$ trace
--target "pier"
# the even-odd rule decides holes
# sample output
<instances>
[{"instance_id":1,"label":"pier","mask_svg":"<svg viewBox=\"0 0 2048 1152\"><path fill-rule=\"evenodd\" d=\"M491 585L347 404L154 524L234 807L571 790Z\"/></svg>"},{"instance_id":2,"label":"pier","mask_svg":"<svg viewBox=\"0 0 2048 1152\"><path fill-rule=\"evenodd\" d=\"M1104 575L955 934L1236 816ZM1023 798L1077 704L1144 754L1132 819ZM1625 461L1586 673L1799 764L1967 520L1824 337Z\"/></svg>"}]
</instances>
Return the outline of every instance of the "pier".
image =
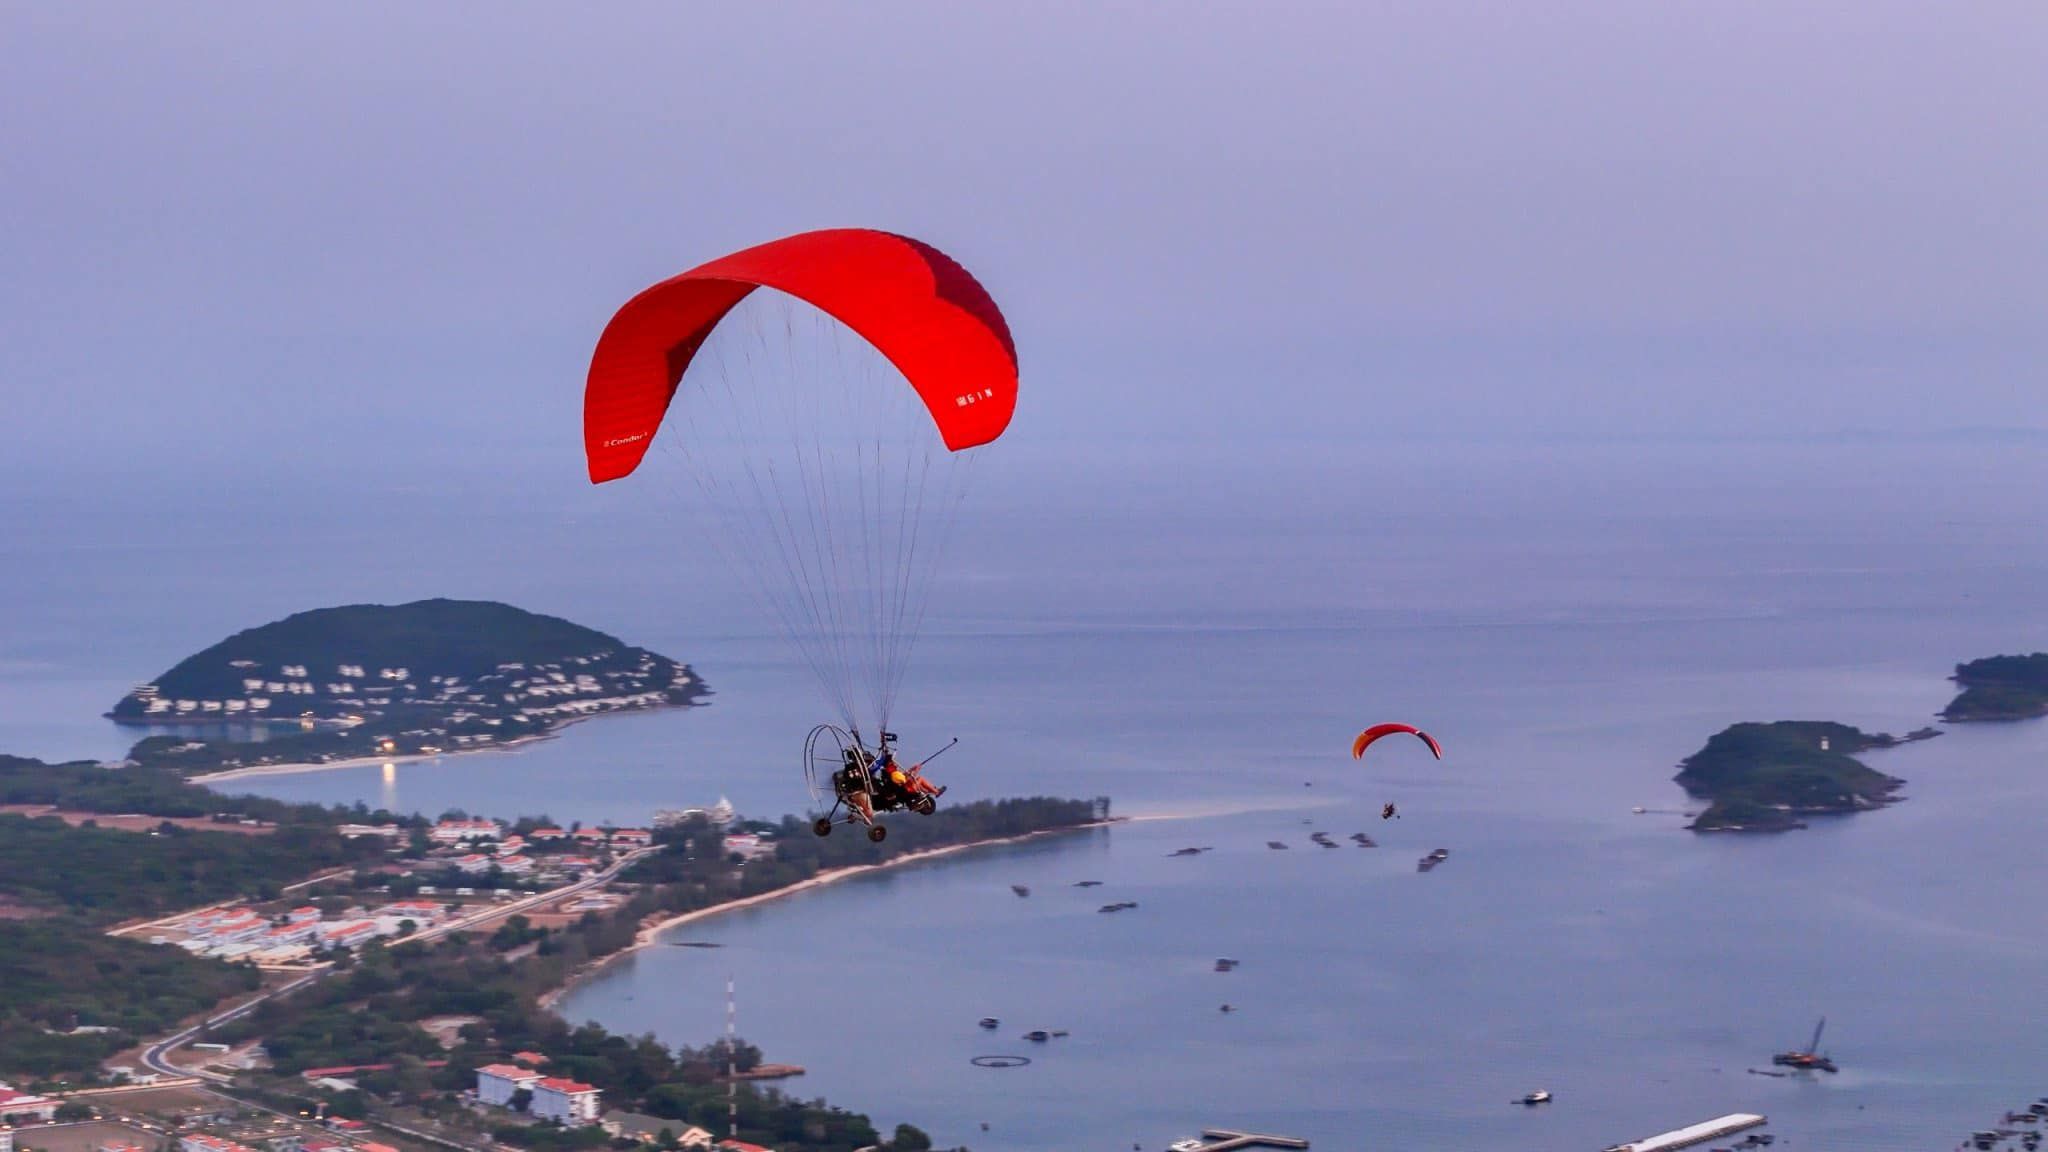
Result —
<instances>
[{"instance_id":1,"label":"pier","mask_svg":"<svg viewBox=\"0 0 2048 1152\"><path fill-rule=\"evenodd\" d=\"M1669 1152L1763 1125L1768 1121L1764 1116L1757 1114L1736 1113L1632 1142L1612 1146L1604 1152Z\"/></svg>"},{"instance_id":2,"label":"pier","mask_svg":"<svg viewBox=\"0 0 2048 1152\"><path fill-rule=\"evenodd\" d=\"M1289 1149L1308 1149L1311 1143L1306 1139L1217 1129L1204 1129L1202 1134L1205 1139L1212 1141L1201 1148L1200 1152L1227 1152L1238 1149L1270 1148Z\"/></svg>"}]
</instances>

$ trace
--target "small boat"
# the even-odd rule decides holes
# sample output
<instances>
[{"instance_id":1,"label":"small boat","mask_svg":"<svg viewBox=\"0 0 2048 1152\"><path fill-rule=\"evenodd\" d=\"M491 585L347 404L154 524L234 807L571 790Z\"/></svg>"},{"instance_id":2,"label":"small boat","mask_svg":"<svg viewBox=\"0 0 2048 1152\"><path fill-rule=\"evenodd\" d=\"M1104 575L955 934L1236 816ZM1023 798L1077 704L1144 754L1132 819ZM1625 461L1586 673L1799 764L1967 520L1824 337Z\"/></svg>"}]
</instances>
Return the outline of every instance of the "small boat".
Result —
<instances>
[{"instance_id":1,"label":"small boat","mask_svg":"<svg viewBox=\"0 0 2048 1152\"><path fill-rule=\"evenodd\" d=\"M1278 850L1287 850L1289 847L1286 843L1278 841L1268 841L1267 845L1269 849Z\"/></svg>"},{"instance_id":2,"label":"small boat","mask_svg":"<svg viewBox=\"0 0 2048 1152\"><path fill-rule=\"evenodd\" d=\"M1028 897L1031 891L1029 887L1020 885L1011 885L1012 892L1019 897Z\"/></svg>"},{"instance_id":3,"label":"small boat","mask_svg":"<svg viewBox=\"0 0 2048 1152\"><path fill-rule=\"evenodd\" d=\"M1812 1039L1805 1049L1778 1053L1771 1058L1774 1065L1802 1070L1836 1073L1837 1066L1828 1055L1820 1052L1819 1046L1826 1022L1824 1016L1817 1025Z\"/></svg>"},{"instance_id":4,"label":"small boat","mask_svg":"<svg viewBox=\"0 0 2048 1152\"><path fill-rule=\"evenodd\" d=\"M1051 1034L1047 1031L1043 1030L1034 1030L1024 1034L1024 1038L1031 1042L1040 1043L1045 1043L1051 1038Z\"/></svg>"},{"instance_id":5,"label":"small boat","mask_svg":"<svg viewBox=\"0 0 2048 1152\"><path fill-rule=\"evenodd\" d=\"M1175 1141L1167 1146L1167 1152L1198 1152L1207 1147L1206 1143L1200 1139L1190 1138Z\"/></svg>"},{"instance_id":6,"label":"small boat","mask_svg":"<svg viewBox=\"0 0 2048 1152\"><path fill-rule=\"evenodd\" d=\"M978 1022L978 1026L984 1029L992 1030L1000 1026L1000 1022L998 1018L989 1017L987 1018L981 1018Z\"/></svg>"},{"instance_id":7,"label":"small boat","mask_svg":"<svg viewBox=\"0 0 2048 1152\"><path fill-rule=\"evenodd\" d=\"M1056 1029L1051 1031L1051 1036L1055 1038L1063 1038L1070 1035L1069 1031Z\"/></svg>"},{"instance_id":8,"label":"small boat","mask_svg":"<svg viewBox=\"0 0 2048 1152\"><path fill-rule=\"evenodd\" d=\"M1219 958L1215 961L1214 968L1215 972L1229 972L1235 969L1238 965L1239 961L1229 958Z\"/></svg>"},{"instance_id":9,"label":"small boat","mask_svg":"<svg viewBox=\"0 0 2048 1152\"><path fill-rule=\"evenodd\" d=\"M1519 1099L1518 1103L1527 1106L1534 1106L1549 1103L1552 1099L1552 1094L1546 1090L1532 1091Z\"/></svg>"},{"instance_id":10,"label":"small boat","mask_svg":"<svg viewBox=\"0 0 2048 1152\"><path fill-rule=\"evenodd\" d=\"M1075 882L1072 886L1083 888L1087 888L1101 886L1103 882L1096 880L1084 880Z\"/></svg>"},{"instance_id":11,"label":"small boat","mask_svg":"<svg viewBox=\"0 0 2048 1152\"><path fill-rule=\"evenodd\" d=\"M1098 911L1102 913L1113 913L1138 907L1138 903L1134 901L1111 903L1100 907Z\"/></svg>"}]
</instances>

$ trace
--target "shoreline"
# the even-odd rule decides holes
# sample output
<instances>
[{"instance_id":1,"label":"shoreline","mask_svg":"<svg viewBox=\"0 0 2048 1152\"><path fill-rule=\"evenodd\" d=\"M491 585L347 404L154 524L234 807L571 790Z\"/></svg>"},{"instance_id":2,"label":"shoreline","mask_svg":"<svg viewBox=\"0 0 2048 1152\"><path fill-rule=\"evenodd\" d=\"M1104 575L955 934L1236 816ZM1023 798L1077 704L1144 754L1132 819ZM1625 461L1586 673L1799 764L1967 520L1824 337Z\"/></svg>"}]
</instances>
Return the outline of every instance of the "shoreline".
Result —
<instances>
[{"instance_id":1,"label":"shoreline","mask_svg":"<svg viewBox=\"0 0 2048 1152\"><path fill-rule=\"evenodd\" d=\"M773 890L681 913L638 929L632 945L588 963L567 975L561 984L536 997L537 1007L552 1013L562 998L615 962L658 943L658 937L669 929L777 900L833 884L854 876L937 859L972 849L1021 843L1038 838L1109 827L1132 821L1127 817L1113 817L1109 819L991 839L972 841L909 853L877 864L856 865L824 870L806 879ZM1152 820L1174 818L1169 816L1153 816Z\"/></svg>"},{"instance_id":2,"label":"shoreline","mask_svg":"<svg viewBox=\"0 0 2048 1152\"><path fill-rule=\"evenodd\" d=\"M527 736L482 748L451 749L436 753L391 754L386 756L358 757L321 762L294 762L238 767L184 777L184 783L191 785L207 785L217 782L276 775L310 774L325 771L434 761L453 756L464 756L495 751L507 751L552 738L553 731Z\"/></svg>"},{"instance_id":3,"label":"shoreline","mask_svg":"<svg viewBox=\"0 0 2048 1152\"><path fill-rule=\"evenodd\" d=\"M320 772L324 771L434 761L452 757L508 752L556 738L566 729L585 722L609 717L650 714L672 709L689 709L701 706L693 701L572 717L550 726L547 730L488 745L445 749L439 752L356 757L320 762L293 762L247 766L208 772L184 777L186 784L203 785L235 779Z\"/></svg>"}]
</instances>

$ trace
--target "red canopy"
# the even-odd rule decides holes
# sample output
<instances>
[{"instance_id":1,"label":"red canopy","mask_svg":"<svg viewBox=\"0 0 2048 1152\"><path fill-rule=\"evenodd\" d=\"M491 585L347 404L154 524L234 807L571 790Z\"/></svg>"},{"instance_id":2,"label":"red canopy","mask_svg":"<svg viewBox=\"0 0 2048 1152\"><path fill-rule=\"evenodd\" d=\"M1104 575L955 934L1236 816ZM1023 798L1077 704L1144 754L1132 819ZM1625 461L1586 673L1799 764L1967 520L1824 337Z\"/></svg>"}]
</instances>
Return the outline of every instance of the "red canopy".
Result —
<instances>
[{"instance_id":1,"label":"red canopy","mask_svg":"<svg viewBox=\"0 0 2048 1152\"><path fill-rule=\"evenodd\" d=\"M872 230L840 229L798 234L722 257L646 289L623 306L607 324L593 356L585 392L584 423L587 463L593 484L632 474L653 440L690 362L711 332L733 307L759 286L775 289L809 303L852 329L892 363L920 395L948 449L958 451L992 441L1004 431L1014 411L1018 375L1015 348L1006 323L990 296L970 274L939 250L907 237Z\"/></svg>"}]
</instances>

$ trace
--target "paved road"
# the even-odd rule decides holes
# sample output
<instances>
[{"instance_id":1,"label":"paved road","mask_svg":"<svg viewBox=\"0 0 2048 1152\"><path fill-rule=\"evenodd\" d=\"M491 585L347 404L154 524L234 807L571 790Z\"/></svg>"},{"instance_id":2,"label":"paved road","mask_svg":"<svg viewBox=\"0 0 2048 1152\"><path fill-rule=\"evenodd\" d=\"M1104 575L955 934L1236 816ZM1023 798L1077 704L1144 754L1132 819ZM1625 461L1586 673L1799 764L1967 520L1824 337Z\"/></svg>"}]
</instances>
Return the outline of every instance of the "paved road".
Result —
<instances>
[{"instance_id":1,"label":"paved road","mask_svg":"<svg viewBox=\"0 0 2048 1152\"><path fill-rule=\"evenodd\" d=\"M219 1073L201 1069L186 1070L168 1062L169 1053L187 1044L207 1028L220 1026L240 1018L269 1000L306 986L326 975L329 969L323 966L295 980L264 993L154 1044L143 1052L140 1062L151 1071L174 1077L196 1076L215 1082L226 1082L232 1078Z\"/></svg>"}]
</instances>

